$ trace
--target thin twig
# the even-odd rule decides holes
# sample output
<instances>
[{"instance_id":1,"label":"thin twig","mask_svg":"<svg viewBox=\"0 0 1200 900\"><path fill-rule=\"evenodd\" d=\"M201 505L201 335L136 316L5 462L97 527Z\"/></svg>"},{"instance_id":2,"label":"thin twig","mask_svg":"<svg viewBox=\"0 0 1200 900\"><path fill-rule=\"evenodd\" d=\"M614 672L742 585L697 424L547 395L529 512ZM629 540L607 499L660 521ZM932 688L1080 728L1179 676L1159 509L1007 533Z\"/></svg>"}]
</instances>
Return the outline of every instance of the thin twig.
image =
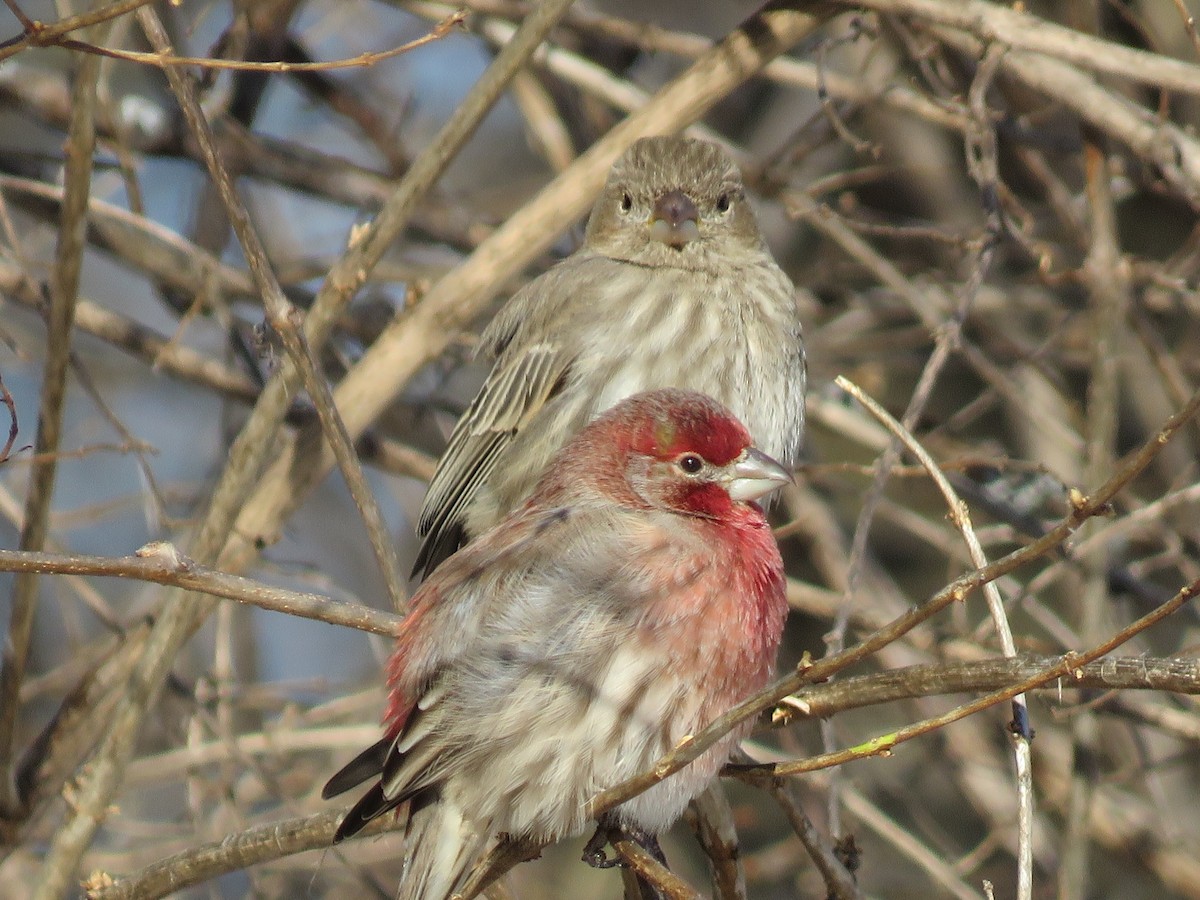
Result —
<instances>
[{"instance_id":1,"label":"thin twig","mask_svg":"<svg viewBox=\"0 0 1200 900\"><path fill-rule=\"evenodd\" d=\"M0 376L0 400L7 409L10 419L10 424L6 441L0 451L0 463L8 462L11 451L19 432L18 419L14 399L4 384L2 376Z\"/></svg>"},{"instance_id":2,"label":"thin twig","mask_svg":"<svg viewBox=\"0 0 1200 900\"><path fill-rule=\"evenodd\" d=\"M204 386L229 397L246 402L253 402L259 393L259 387L252 379L220 361L165 336L121 314L104 308L89 299L80 297L76 306L75 328L80 332L100 338L152 368L179 379ZM0 263L0 289L12 300L28 309L38 309L42 305L36 287L17 270Z\"/></svg>"},{"instance_id":3,"label":"thin twig","mask_svg":"<svg viewBox=\"0 0 1200 900\"><path fill-rule=\"evenodd\" d=\"M887 756L900 744L934 731L1059 678L1069 678L1082 666L1099 659L1139 634L1176 612L1200 594L1200 578L1182 588L1173 598L1135 621L1102 643L1082 652L1070 652L1059 658L1055 663L1028 677L942 714L867 740L851 748L792 762L737 768L732 773L752 783L768 778L806 773L873 756Z\"/></svg>"},{"instance_id":4,"label":"thin twig","mask_svg":"<svg viewBox=\"0 0 1200 900\"><path fill-rule=\"evenodd\" d=\"M951 521L960 531L968 548L972 563L979 568L987 566L987 558L972 526L968 507L959 497L934 460L904 426L854 384L839 377L838 384L871 412L924 466L947 504ZM1014 698L1013 735L1018 781L1019 810L1018 823L1018 863L1017 892L1020 900L1030 900L1032 893L1033 861L1032 844L1033 809L1032 764L1030 753L1027 704L1023 696L1017 694ZM1014 657L1017 652L1002 599L994 581L981 586L1005 656Z\"/></svg>"},{"instance_id":5,"label":"thin twig","mask_svg":"<svg viewBox=\"0 0 1200 900\"><path fill-rule=\"evenodd\" d=\"M110 4L98 7L82 14L65 18L53 23L46 24L31 19L22 12L15 0L4 0L22 24L24 30L21 35L0 43L0 62L30 47L50 46L58 43L63 36L71 32L112 20L148 4L154 0L117 0Z\"/></svg>"},{"instance_id":6,"label":"thin twig","mask_svg":"<svg viewBox=\"0 0 1200 900\"><path fill-rule=\"evenodd\" d=\"M1055 58L1033 53L1012 51L1004 55L1001 65L1004 72L1071 110L1083 121L1128 146L1131 151L1159 170L1163 176L1193 208L1200 208L1200 142L1183 128L1164 121L1157 115L1100 86L1090 76ZM953 29L936 26L931 29L941 41L977 57L984 52L982 43L973 36ZM1001 8L970 0L970 5L988 6L991 11ZM959 8L957 4L938 4L939 9Z\"/></svg>"},{"instance_id":7,"label":"thin twig","mask_svg":"<svg viewBox=\"0 0 1200 900\"><path fill-rule=\"evenodd\" d=\"M864 896L859 889L854 877L832 847L804 812L798 790L793 782L783 778L778 778L760 783L761 787L770 794L783 811L789 823L820 873L826 887L826 900L859 900Z\"/></svg>"},{"instance_id":8,"label":"thin twig","mask_svg":"<svg viewBox=\"0 0 1200 900\"><path fill-rule=\"evenodd\" d=\"M290 591L200 565L179 552L170 543L156 542L139 549L134 557L106 557L0 550L0 571L97 576L127 578L167 585L232 600L270 610L386 636L394 635L401 618L395 614L334 600L318 594Z\"/></svg>"},{"instance_id":9,"label":"thin twig","mask_svg":"<svg viewBox=\"0 0 1200 900\"><path fill-rule=\"evenodd\" d=\"M958 900L979 900L980 894L967 883L968 875L962 860L950 860L923 844L906 824L894 820L853 786L849 786L844 792L843 803L861 826L873 831L894 846L919 865L932 881Z\"/></svg>"},{"instance_id":10,"label":"thin twig","mask_svg":"<svg viewBox=\"0 0 1200 900\"><path fill-rule=\"evenodd\" d=\"M651 93L628 80L614 76L608 69L567 50L547 43L534 54L533 61L558 77L623 112L634 113L651 100ZM516 27L506 21L486 17L479 26L483 36L498 47L511 40ZM727 141L717 132L700 123L688 125L687 131L691 136L727 145Z\"/></svg>"},{"instance_id":11,"label":"thin twig","mask_svg":"<svg viewBox=\"0 0 1200 900\"><path fill-rule=\"evenodd\" d=\"M686 817L705 852L711 867L715 900L748 900L745 871L741 861L741 850L732 809L721 784L715 781L690 804Z\"/></svg>"},{"instance_id":12,"label":"thin twig","mask_svg":"<svg viewBox=\"0 0 1200 900\"><path fill-rule=\"evenodd\" d=\"M1157 88L1191 94L1200 93L1200 66L1163 55L1121 45L1059 25L1023 11L982 0L962 0L949 4L934 0L857 0L848 6L913 17L925 23L948 27L971 33L978 40L1032 53L1086 70L1152 85Z\"/></svg>"},{"instance_id":13,"label":"thin twig","mask_svg":"<svg viewBox=\"0 0 1200 900\"><path fill-rule=\"evenodd\" d=\"M164 859L128 876L114 878L106 873L95 873L84 884L86 895L90 900L152 900L232 871L299 852L327 848L345 811L340 809L254 827L213 842L190 848L174 856ZM395 817L383 816L370 823L362 832L377 835L400 827Z\"/></svg>"},{"instance_id":14,"label":"thin twig","mask_svg":"<svg viewBox=\"0 0 1200 900\"><path fill-rule=\"evenodd\" d=\"M640 878L653 886L665 900L704 900L703 896L680 877L668 869L644 848L628 838L618 838L611 842L617 855L628 868Z\"/></svg>"},{"instance_id":15,"label":"thin twig","mask_svg":"<svg viewBox=\"0 0 1200 900\"><path fill-rule=\"evenodd\" d=\"M960 345L962 328L990 266L995 247L993 240L985 240L980 247L978 262L958 304L955 315L935 325L923 299L914 298L914 309L927 325L934 328L935 348L925 366L902 419L901 432L907 433L921 417L936 385L952 355ZM864 498L856 524L850 554L850 565L843 594L843 603L832 628L825 638L827 653L837 653L844 647L845 635L860 580L867 563L867 542L874 518L893 468L898 462L902 435L894 431L885 452L877 460L872 483ZM995 138L982 103L982 97L994 76L1000 58L993 52L983 63L972 87L972 115L965 130L968 163L977 158L972 144L984 145L992 151L980 155L985 162L994 161ZM879 256L856 237L852 243L861 257L873 262L875 269L894 282L902 277L892 264L879 260ZM832 830L839 833L838 791L839 783L836 774L829 795L829 811ZM822 730L827 752L832 749L832 733L823 724ZM842 241L848 233L829 224L831 234ZM1000 606L998 598L994 604L989 593L989 603L994 615ZM980 568L986 561L976 558L973 563Z\"/></svg>"},{"instance_id":16,"label":"thin twig","mask_svg":"<svg viewBox=\"0 0 1200 900\"><path fill-rule=\"evenodd\" d=\"M1195 50L1200 54L1200 36L1197 32L1196 22L1194 17L1185 5L1184 0L1173 0L1183 22L1185 30L1189 37Z\"/></svg>"},{"instance_id":17,"label":"thin twig","mask_svg":"<svg viewBox=\"0 0 1200 900\"><path fill-rule=\"evenodd\" d=\"M386 51L366 52L351 58L316 62L256 61L215 59L210 57L192 57L175 55L169 51L147 52L114 49L65 38L41 41L42 45L54 44L65 49L112 59L137 63L164 69L175 67L195 67L204 69L280 73L311 72L370 67L442 39L464 23L465 15L459 11L447 16L435 25L429 33Z\"/></svg>"},{"instance_id":18,"label":"thin twig","mask_svg":"<svg viewBox=\"0 0 1200 900\"><path fill-rule=\"evenodd\" d=\"M1111 468L1116 450L1120 383L1119 370L1125 326L1125 312L1129 304L1127 268L1122 261L1116 233L1117 224L1104 136L1091 129L1085 131L1084 153L1091 244L1082 270L1091 296L1092 346L1087 400L1085 477L1092 479ZM1085 711L1072 720L1072 785L1063 844L1063 860L1058 879L1058 900L1083 900L1090 894L1090 830L1098 776L1095 763L1101 752L1099 726L1095 716ZM1085 578L1075 610L1076 632L1085 643L1094 643L1110 624L1109 553L1106 543L1095 543L1082 558ZM1099 523L1089 523L1080 536L1087 539Z\"/></svg>"},{"instance_id":19,"label":"thin twig","mask_svg":"<svg viewBox=\"0 0 1200 900\"><path fill-rule=\"evenodd\" d=\"M56 454L61 439L72 331L85 243L86 211L91 184L95 139L94 118L99 61L85 60L75 73L72 90L71 120L67 139L63 207L49 292L49 311L46 317L46 356L34 449L40 456L31 473L19 545L24 550L40 550L46 543L57 470ZM10 617L0 668L0 818L19 820L22 814L15 779L15 733L21 683L24 677L33 629L39 582L34 575L18 576L13 587Z\"/></svg>"},{"instance_id":20,"label":"thin twig","mask_svg":"<svg viewBox=\"0 0 1200 900\"><path fill-rule=\"evenodd\" d=\"M784 727L797 721L827 718L852 709L889 704L906 699L960 693L991 692L1016 681L1027 679L1055 664L1056 658L1040 655L1020 654L1013 657L979 659L968 662L923 664L837 680L805 687L780 701L771 716L772 727ZM1076 688L1111 692L1137 690L1161 691L1177 694L1200 694L1200 660L1173 658L1128 657L1107 659L1081 666L1073 672L1070 684Z\"/></svg>"},{"instance_id":21,"label":"thin twig","mask_svg":"<svg viewBox=\"0 0 1200 900\"><path fill-rule=\"evenodd\" d=\"M301 325L302 315L285 296L268 260L266 252L235 189L232 178L222 162L215 137L203 111L192 82L174 69L167 69L167 76L191 131L195 136L261 296L267 320L280 337L289 359L299 372L302 385L315 404L323 436L329 444L365 525L369 539L394 608L398 610L404 608L406 593L394 542L388 531L374 494L368 486L345 427L337 413L329 384L321 373ZM144 9L138 15L151 42L159 51L167 52L169 45L166 32L153 14Z\"/></svg>"},{"instance_id":22,"label":"thin twig","mask_svg":"<svg viewBox=\"0 0 1200 900\"><path fill-rule=\"evenodd\" d=\"M529 72L518 72L512 83L512 95L526 122L531 142L556 173L566 169L575 158L575 152L568 128L556 109L552 95L539 83L535 75Z\"/></svg>"}]
</instances>

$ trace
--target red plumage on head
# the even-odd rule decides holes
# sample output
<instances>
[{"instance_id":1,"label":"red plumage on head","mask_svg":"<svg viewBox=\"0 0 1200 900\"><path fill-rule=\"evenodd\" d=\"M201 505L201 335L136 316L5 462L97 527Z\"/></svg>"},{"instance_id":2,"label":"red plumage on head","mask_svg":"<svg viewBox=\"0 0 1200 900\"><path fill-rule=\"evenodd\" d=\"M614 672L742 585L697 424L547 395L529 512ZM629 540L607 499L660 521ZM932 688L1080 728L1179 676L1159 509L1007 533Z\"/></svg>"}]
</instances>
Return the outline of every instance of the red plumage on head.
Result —
<instances>
[{"instance_id":1,"label":"red plumage on head","mask_svg":"<svg viewBox=\"0 0 1200 900\"><path fill-rule=\"evenodd\" d=\"M598 418L594 424L598 428L615 433L616 443L624 445L624 449L666 461L686 452L697 452L713 465L726 465L751 445L751 438L745 427L728 410L706 395L684 390L670 389L645 393L633 398Z\"/></svg>"},{"instance_id":2,"label":"red plumage on head","mask_svg":"<svg viewBox=\"0 0 1200 900\"><path fill-rule=\"evenodd\" d=\"M688 391L668 390L643 395L633 407L634 413L645 417L631 422L633 433L629 449L663 461L670 460L685 452L696 452L714 465L723 466L735 459L751 444L751 438L745 427L726 409L707 396Z\"/></svg>"},{"instance_id":3,"label":"red plumage on head","mask_svg":"<svg viewBox=\"0 0 1200 900\"><path fill-rule=\"evenodd\" d=\"M626 480L626 461L632 456L641 456L666 463L688 452L698 454L714 466L726 466L752 445L751 437L745 426L723 406L704 394L680 389L662 389L633 396L598 417L553 459L531 503L554 504L593 487L612 499L634 500ZM733 501L718 487L710 486L719 493L696 498L696 512L707 516L734 509ZM689 506L681 497L681 508Z\"/></svg>"}]
</instances>

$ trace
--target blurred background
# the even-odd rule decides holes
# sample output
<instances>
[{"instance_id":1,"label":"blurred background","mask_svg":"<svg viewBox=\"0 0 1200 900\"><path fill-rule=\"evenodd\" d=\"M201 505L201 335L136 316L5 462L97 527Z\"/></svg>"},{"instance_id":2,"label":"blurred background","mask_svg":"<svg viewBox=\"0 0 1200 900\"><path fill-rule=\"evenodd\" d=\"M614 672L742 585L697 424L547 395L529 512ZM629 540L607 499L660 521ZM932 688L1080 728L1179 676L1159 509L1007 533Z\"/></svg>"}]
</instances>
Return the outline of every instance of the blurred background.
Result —
<instances>
[{"instance_id":1,"label":"blurred background","mask_svg":"<svg viewBox=\"0 0 1200 900\"><path fill-rule=\"evenodd\" d=\"M1097 489L1194 394L1200 381L1200 151L1196 151L1200 50L1187 1L1026 3L1038 24L990 45L1003 4L960 22L951 6L884 1L812 7L820 24L763 72L715 99L694 133L725 143L741 163L770 246L797 286L810 359L809 427L801 476L777 512L793 607L781 667L856 641L973 568L937 489L910 457L880 467L889 435L832 382L843 374L907 423L963 495L990 560L1038 538L1070 512L1069 492ZM192 135L158 67L103 57L96 80L94 165L46 551L121 558L152 540L171 540L186 554L234 439L282 356ZM459 7L470 11L463 26L419 49L365 66L283 73L190 68L226 166L289 300L306 309L340 256L455 110L528 9L508 0L456 3L350 0L155 3L180 56L327 62L387 51L422 36ZM327 811L319 785L376 734L388 641L332 625L223 601L181 653L141 729L133 760L79 871L121 875L259 824ZM319 361L335 386L424 295L574 159L757 9L733 0L580 1L488 115L338 318ZM1116 652L1151 669L1178 658L1176 681L1048 690L1032 694L1035 897L1200 898L1200 775L1196 615L1188 607ZM824 845L853 860L863 896L898 898L1015 896L1016 799L1007 703L876 757L794 779L794 799ZM46 852L70 810L70 795L123 681L110 670L161 613L165 589L136 581L48 576L38 579L36 613L14 727L21 805L2 818L0 897L32 897ZM0 374L20 430L0 472L0 548L19 548L48 346L45 312L55 271L73 76L84 53L57 45L0 56ZM1048 656L1095 645L1200 576L1200 432L1190 422L1114 500L1109 514L998 583L1020 652ZM488 310L453 329L364 432L358 452L407 574L424 480L487 367L471 360L475 336L510 292L579 245L583 219L546 224L549 250L494 286ZM240 575L383 610L391 606L359 513L337 471L321 480L269 534L237 535L258 548ZM179 897L392 896L397 835L241 866ZM829 890L775 797L726 778L748 898L822 898ZM746 748L756 759L792 759L847 746L951 708L968 697L937 676L902 698L762 732ZM917 664L973 664L1002 652L978 591L849 672L860 676ZM511 897L619 898L619 876L585 868L574 840L510 875ZM675 869L706 896L716 896L701 846L684 823L663 844ZM47 24L83 11L84 4L24 1L0 13L0 40L23 34L14 10ZM131 12L71 39L134 51L150 48ZM295 395L270 459L316 428L309 398ZM0 621L10 622L16 576L0 571ZM1051 22L1103 42L1079 50ZM1136 65L1097 47L1142 51ZM64 739L81 708L96 717Z\"/></svg>"}]
</instances>

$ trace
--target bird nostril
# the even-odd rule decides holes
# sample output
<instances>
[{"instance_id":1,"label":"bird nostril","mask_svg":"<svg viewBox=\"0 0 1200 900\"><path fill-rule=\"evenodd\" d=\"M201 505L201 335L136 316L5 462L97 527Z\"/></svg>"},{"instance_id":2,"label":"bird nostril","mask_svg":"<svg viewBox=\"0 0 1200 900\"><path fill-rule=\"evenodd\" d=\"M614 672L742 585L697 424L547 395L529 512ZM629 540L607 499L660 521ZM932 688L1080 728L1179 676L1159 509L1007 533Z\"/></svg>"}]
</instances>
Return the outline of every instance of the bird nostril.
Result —
<instances>
[{"instance_id":1,"label":"bird nostril","mask_svg":"<svg viewBox=\"0 0 1200 900\"><path fill-rule=\"evenodd\" d=\"M696 222L698 218L698 211L694 202L687 194L680 190L672 190L658 197L654 207L654 218L664 221L672 225L678 225L686 221Z\"/></svg>"}]
</instances>

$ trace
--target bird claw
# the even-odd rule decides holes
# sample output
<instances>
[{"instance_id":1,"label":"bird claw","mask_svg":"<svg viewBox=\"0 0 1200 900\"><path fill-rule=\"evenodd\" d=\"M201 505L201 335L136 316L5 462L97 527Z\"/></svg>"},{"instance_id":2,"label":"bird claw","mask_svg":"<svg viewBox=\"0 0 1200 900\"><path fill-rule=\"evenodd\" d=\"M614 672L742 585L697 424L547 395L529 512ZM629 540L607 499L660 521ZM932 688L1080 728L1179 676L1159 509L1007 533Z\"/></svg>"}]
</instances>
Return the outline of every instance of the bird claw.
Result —
<instances>
[{"instance_id":1,"label":"bird claw","mask_svg":"<svg viewBox=\"0 0 1200 900\"><path fill-rule=\"evenodd\" d=\"M605 851L605 845L609 842L611 828L601 823L585 845L582 856L582 860L591 867L599 869L606 869L625 865L619 858L610 858Z\"/></svg>"},{"instance_id":2,"label":"bird claw","mask_svg":"<svg viewBox=\"0 0 1200 900\"><path fill-rule=\"evenodd\" d=\"M667 862L656 836L636 827L616 825L601 822L585 845L581 859L593 868L605 869L627 865L619 858L607 856L605 845L616 839L624 838L633 841L643 848L661 864L666 868Z\"/></svg>"}]
</instances>

